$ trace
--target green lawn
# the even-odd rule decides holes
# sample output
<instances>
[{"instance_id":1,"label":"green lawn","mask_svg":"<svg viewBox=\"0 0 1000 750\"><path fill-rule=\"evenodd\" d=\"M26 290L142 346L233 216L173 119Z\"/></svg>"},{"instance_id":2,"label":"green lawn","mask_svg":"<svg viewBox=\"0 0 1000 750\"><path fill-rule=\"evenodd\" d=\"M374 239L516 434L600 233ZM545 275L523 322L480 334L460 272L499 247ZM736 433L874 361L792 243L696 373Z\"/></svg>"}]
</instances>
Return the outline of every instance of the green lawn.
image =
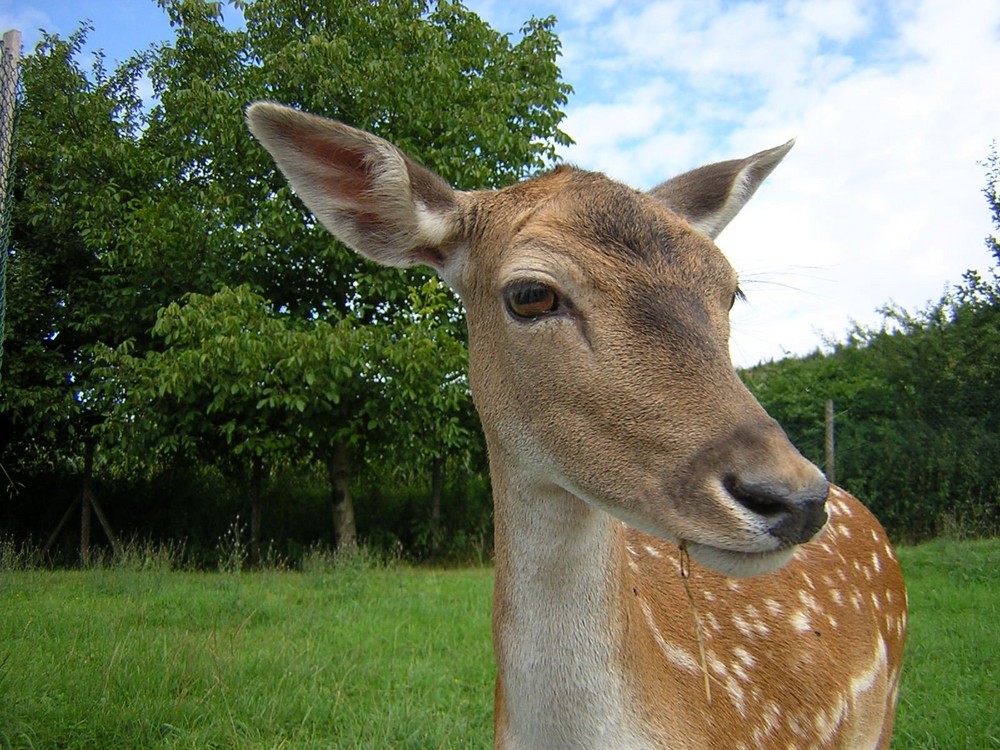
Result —
<instances>
[{"instance_id":1,"label":"green lawn","mask_svg":"<svg viewBox=\"0 0 1000 750\"><path fill-rule=\"evenodd\" d=\"M350 569L323 574L269 572L249 574L167 573L106 570L59 572L27 571L0 575L0 747L117 750L149 748L484 748L491 737L493 673L489 623L491 570L446 571Z\"/></svg>"},{"instance_id":2,"label":"green lawn","mask_svg":"<svg viewBox=\"0 0 1000 750\"><path fill-rule=\"evenodd\" d=\"M0 571L0 747L130 750L137 748L484 748L491 745L492 673L489 620L492 575L489 569L444 571L348 565L311 572L205 573L103 569L80 571ZM911 635L894 748L1000 749L1000 541L963 543L938 542L900 551L910 588Z\"/></svg>"},{"instance_id":3,"label":"green lawn","mask_svg":"<svg viewBox=\"0 0 1000 750\"><path fill-rule=\"evenodd\" d=\"M909 591L910 625L894 748L909 750L984 750L1000 748L1000 539L978 542L939 541L899 550Z\"/></svg>"}]
</instances>

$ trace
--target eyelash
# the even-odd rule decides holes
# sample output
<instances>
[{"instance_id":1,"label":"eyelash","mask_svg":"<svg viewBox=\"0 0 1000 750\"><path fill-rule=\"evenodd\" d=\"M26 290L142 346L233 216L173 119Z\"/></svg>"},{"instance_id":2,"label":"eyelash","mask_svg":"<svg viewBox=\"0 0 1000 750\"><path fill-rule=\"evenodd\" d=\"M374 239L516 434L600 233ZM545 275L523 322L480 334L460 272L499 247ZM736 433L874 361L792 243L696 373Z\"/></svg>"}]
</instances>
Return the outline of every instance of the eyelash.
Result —
<instances>
[{"instance_id":1,"label":"eyelash","mask_svg":"<svg viewBox=\"0 0 1000 750\"><path fill-rule=\"evenodd\" d=\"M730 306L730 311L735 305L736 301L746 301L747 297L743 290L737 285L731 299Z\"/></svg>"}]
</instances>

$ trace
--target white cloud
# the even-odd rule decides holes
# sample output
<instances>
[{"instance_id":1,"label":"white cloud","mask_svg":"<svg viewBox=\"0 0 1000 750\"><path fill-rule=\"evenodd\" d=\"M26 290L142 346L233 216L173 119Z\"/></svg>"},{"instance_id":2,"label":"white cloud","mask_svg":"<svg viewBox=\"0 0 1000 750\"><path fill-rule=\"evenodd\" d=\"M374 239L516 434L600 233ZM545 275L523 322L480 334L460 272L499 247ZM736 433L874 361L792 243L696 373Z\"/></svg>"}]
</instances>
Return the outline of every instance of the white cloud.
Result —
<instances>
[{"instance_id":1,"label":"white cloud","mask_svg":"<svg viewBox=\"0 0 1000 750\"><path fill-rule=\"evenodd\" d=\"M578 143L566 151L566 159L644 188L682 170L714 160L742 156L797 136L797 146L719 241L746 280L752 304L738 308L734 321L734 356L740 365L817 348L824 333L840 337L852 319L876 323L876 308L893 300L913 310L936 298L968 268L989 266L983 239L991 229L982 190L985 170L980 164L1000 130L1000 5L993 0L927 1L906 4L872 3L861 0L786 0L782 2L659 1L651 3L559 2L507 3L507 14L557 13L565 52L563 74L576 91L564 128Z\"/></svg>"}]
</instances>

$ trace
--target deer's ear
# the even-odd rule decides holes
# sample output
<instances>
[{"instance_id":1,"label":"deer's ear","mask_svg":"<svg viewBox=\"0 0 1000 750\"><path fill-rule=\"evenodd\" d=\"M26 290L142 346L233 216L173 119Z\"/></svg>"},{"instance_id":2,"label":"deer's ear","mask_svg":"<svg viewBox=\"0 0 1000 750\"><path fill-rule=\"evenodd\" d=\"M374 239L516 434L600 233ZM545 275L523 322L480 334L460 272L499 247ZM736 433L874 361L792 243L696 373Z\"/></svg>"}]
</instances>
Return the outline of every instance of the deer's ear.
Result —
<instances>
[{"instance_id":1,"label":"deer's ear","mask_svg":"<svg viewBox=\"0 0 1000 750\"><path fill-rule=\"evenodd\" d=\"M685 217L694 228L712 239L716 238L752 196L762 182L773 170L794 145L794 139L783 145L757 153L744 159L716 163L690 171L661 184L651 190L649 195L660 200L677 213Z\"/></svg>"},{"instance_id":2,"label":"deer's ear","mask_svg":"<svg viewBox=\"0 0 1000 750\"><path fill-rule=\"evenodd\" d=\"M385 140L343 124L272 103L258 102L247 108L247 122L252 133L270 153L298 196L331 233L360 253L384 265L406 267L422 263L443 270L449 245L453 244L461 225L455 191L439 177L421 166Z\"/></svg>"}]
</instances>

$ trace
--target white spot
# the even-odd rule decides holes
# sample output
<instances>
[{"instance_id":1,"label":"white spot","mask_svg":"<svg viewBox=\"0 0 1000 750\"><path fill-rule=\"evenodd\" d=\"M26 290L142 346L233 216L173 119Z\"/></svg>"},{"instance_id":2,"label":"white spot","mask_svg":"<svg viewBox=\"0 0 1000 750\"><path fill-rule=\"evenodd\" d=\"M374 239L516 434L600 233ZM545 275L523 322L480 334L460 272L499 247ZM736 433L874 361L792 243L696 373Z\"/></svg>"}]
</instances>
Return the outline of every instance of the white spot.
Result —
<instances>
[{"instance_id":1,"label":"white spot","mask_svg":"<svg viewBox=\"0 0 1000 750\"><path fill-rule=\"evenodd\" d=\"M645 545L644 550L651 556L655 558L661 558L662 556L661 552L655 548L649 545Z\"/></svg>"},{"instance_id":2,"label":"white spot","mask_svg":"<svg viewBox=\"0 0 1000 750\"><path fill-rule=\"evenodd\" d=\"M800 632L808 632L811 628L811 623L809 615L806 610L798 610L790 617L790 622L793 627Z\"/></svg>"},{"instance_id":3,"label":"white spot","mask_svg":"<svg viewBox=\"0 0 1000 750\"><path fill-rule=\"evenodd\" d=\"M733 592L739 592L741 588L739 583L735 580L730 578L726 580L726 584L729 590Z\"/></svg>"},{"instance_id":4,"label":"white spot","mask_svg":"<svg viewBox=\"0 0 1000 750\"><path fill-rule=\"evenodd\" d=\"M839 524L838 527L839 532L846 538L851 538L851 534L850 530L846 524Z\"/></svg>"},{"instance_id":5,"label":"white spot","mask_svg":"<svg viewBox=\"0 0 1000 750\"><path fill-rule=\"evenodd\" d=\"M799 600L806 609L813 611L820 612L821 608L816 598L807 592L800 590L799 595Z\"/></svg>"},{"instance_id":6,"label":"white spot","mask_svg":"<svg viewBox=\"0 0 1000 750\"><path fill-rule=\"evenodd\" d=\"M769 598L764 602L770 614L775 617L779 617L783 612L783 608L781 604L775 600Z\"/></svg>"},{"instance_id":7,"label":"white spot","mask_svg":"<svg viewBox=\"0 0 1000 750\"><path fill-rule=\"evenodd\" d=\"M752 638L756 635L754 629L739 613L735 613L732 618L733 623L738 630L747 638Z\"/></svg>"},{"instance_id":8,"label":"white spot","mask_svg":"<svg viewBox=\"0 0 1000 750\"><path fill-rule=\"evenodd\" d=\"M745 703L745 693L742 687L732 676L728 676L725 681L724 686L729 697L734 706L742 717L746 718Z\"/></svg>"},{"instance_id":9,"label":"white spot","mask_svg":"<svg viewBox=\"0 0 1000 750\"><path fill-rule=\"evenodd\" d=\"M811 589L816 589L811 578L807 572L803 571L801 575L806 585Z\"/></svg>"},{"instance_id":10,"label":"white spot","mask_svg":"<svg viewBox=\"0 0 1000 750\"><path fill-rule=\"evenodd\" d=\"M727 666L717 658L714 652L709 652L706 656L706 660L711 671L716 674L720 678L724 678L728 676L729 670Z\"/></svg>"},{"instance_id":11,"label":"white spot","mask_svg":"<svg viewBox=\"0 0 1000 750\"><path fill-rule=\"evenodd\" d=\"M717 618L714 613L708 612L703 615L703 618L708 625L713 631L717 632L721 631L721 626L719 623Z\"/></svg>"},{"instance_id":12,"label":"white spot","mask_svg":"<svg viewBox=\"0 0 1000 750\"><path fill-rule=\"evenodd\" d=\"M839 606L843 606L843 597L841 593L838 589L830 589L828 593L829 593L830 597L835 604Z\"/></svg>"},{"instance_id":13,"label":"white spot","mask_svg":"<svg viewBox=\"0 0 1000 750\"><path fill-rule=\"evenodd\" d=\"M638 553L630 544L626 544L626 549L629 554L633 556L638 556Z\"/></svg>"},{"instance_id":14,"label":"white spot","mask_svg":"<svg viewBox=\"0 0 1000 750\"><path fill-rule=\"evenodd\" d=\"M751 653L741 646L738 646L733 649L733 654L740 663L748 669L753 669L757 661Z\"/></svg>"},{"instance_id":15,"label":"white spot","mask_svg":"<svg viewBox=\"0 0 1000 750\"><path fill-rule=\"evenodd\" d=\"M876 552L872 552L871 559L872 557L872 564L876 573L881 572L881 563L879 558Z\"/></svg>"},{"instance_id":16,"label":"white spot","mask_svg":"<svg viewBox=\"0 0 1000 750\"><path fill-rule=\"evenodd\" d=\"M787 717L786 722L793 734L799 737L807 737L808 733L806 726L808 724L808 720L804 720L800 714L798 714Z\"/></svg>"},{"instance_id":17,"label":"white spot","mask_svg":"<svg viewBox=\"0 0 1000 750\"><path fill-rule=\"evenodd\" d=\"M740 663L733 663L729 666L732 672L740 681L747 683L750 681L750 676Z\"/></svg>"},{"instance_id":18,"label":"white spot","mask_svg":"<svg viewBox=\"0 0 1000 750\"><path fill-rule=\"evenodd\" d=\"M827 615L827 619L832 629L833 628L837 628L838 624L837 620L831 615Z\"/></svg>"},{"instance_id":19,"label":"white spot","mask_svg":"<svg viewBox=\"0 0 1000 750\"><path fill-rule=\"evenodd\" d=\"M891 546L887 541L884 546L885 551L887 555L890 559L895 560L896 558L894 551Z\"/></svg>"},{"instance_id":20,"label":"white spot","mask_svg":"<svg viewBox=\"0 0 1000 750\"><path fill-rule=\"evenodd\" d=\"M696 673L700 671L699 665L692 655L678 646L666 642L655 623L653 615L649 605L645 600L640 600L640 606L645 616L647 624L663 654L670 662L679 668L690 673Z\"/></svg>"},{"instance_id":21,"label":"white spot","mask_svg":"<svg viewBox=\"0 0 1000 750\"><path fill-rule=\"evenodd\" d=\"M709 602L716 602L716 597L714 593L704 589L703 594L704 599Z\"/></svg>"},{"instance_id":22,"label":"white spot","mask_svg":"<svg viewBox=\"0 0 1000 750\"><path fill-rule=\"evenodd\" d=\"M875 609L880 611L881 607L881 603L875 591L870 593L870 598Z\"/></svg>"},{"instance_id":23,"label":"white spot","mask_svg":"<svg viewBox=\"0 0 1000 750\"><path fill-rule=\"evenodd\" d=\"M893 593L891 589L887 589L885 593L885 596L887 604L891 604L893 601Z\"/></svg>"},{"instance_id":24,"label":"white spot","mask_svg":"<svg viewBox=\"0 0 1000 750\"><path fill-rule=\"evenodd\" d=\"M836 703L830 707L829 711L819 710L814 719L814 724L820 740L819 745L827 745L834 737L838 728L843 721L848 708L847 702L842 696L838 696Z\"/></svg>"}]
</instances>

